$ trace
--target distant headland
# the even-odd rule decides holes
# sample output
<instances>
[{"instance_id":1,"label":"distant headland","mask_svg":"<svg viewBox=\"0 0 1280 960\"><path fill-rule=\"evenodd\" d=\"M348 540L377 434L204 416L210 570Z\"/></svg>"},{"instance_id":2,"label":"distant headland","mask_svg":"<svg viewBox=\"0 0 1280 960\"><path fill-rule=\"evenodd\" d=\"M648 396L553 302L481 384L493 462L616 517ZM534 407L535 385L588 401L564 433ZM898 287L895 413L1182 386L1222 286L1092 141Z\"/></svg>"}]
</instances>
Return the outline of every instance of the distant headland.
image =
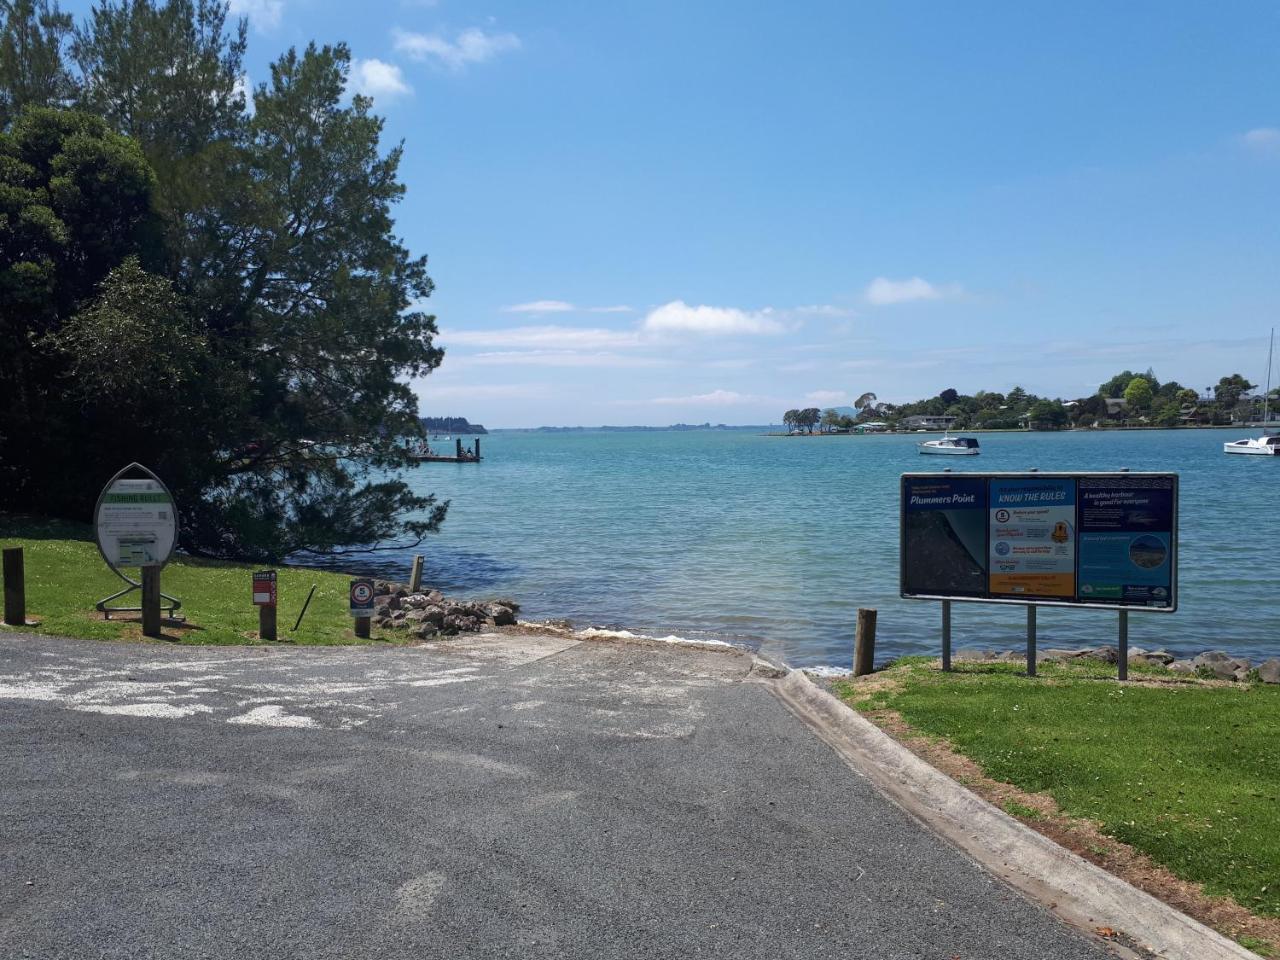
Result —
<instances>
[{"instance_id":1,"label":"distant headland","mask_svg":"<svg viewBox=\"0 0 1280 960\"><path fill-rule=\"evenodd\" d=\"M489 432L482 424L471 424L465 417L422 417L420 420L426 432L436 434L443 433L448 434L483 435Z\"/></svg>"},{"instance_id":2,"label":"distant headland","mask_svg":"<svg viewBox=\"0 0 1280 960\"><path fill-rule=\"evenodd\" d=\"M689 424L680 423L664 426L630 425L572 426L542 426L534 428L495 428L494 432L505 433L527 433L604 432L641 432L724 431L761 430L770 428L763 425L739 425L713 424L709 423Z\"/></svg>"}]
</instances>

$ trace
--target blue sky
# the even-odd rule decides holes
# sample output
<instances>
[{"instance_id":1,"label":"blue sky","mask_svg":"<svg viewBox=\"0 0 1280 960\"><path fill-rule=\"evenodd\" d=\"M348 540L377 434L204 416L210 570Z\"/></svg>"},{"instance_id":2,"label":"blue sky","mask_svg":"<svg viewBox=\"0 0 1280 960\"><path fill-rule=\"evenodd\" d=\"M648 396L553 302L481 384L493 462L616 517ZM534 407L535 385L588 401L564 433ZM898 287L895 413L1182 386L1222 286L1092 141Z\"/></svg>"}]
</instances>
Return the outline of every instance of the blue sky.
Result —
<instances>
[{"instance_id":1,"label":"blue sky","mask_svg":"<svg viewBox=\"0 0 1280 960\"><path fill-rule=\"evenodd\" d=\"M985 388L1078 397L1126 366L1202 388L1229 372L1265 376L1267 331L1280 315L1280 10L1274 2L774 2L561 2L232 0L250 19L249 80L265 79L267 62L288 45L346 40L358 60L352 78L387 118L388 137L406 141L399 229L413 251L429 253L446 362L418 386L424 413L463 416L492 425L777 421L786 407L841 404L869 389L891 401Z\"/></svg>"}]
</instances>

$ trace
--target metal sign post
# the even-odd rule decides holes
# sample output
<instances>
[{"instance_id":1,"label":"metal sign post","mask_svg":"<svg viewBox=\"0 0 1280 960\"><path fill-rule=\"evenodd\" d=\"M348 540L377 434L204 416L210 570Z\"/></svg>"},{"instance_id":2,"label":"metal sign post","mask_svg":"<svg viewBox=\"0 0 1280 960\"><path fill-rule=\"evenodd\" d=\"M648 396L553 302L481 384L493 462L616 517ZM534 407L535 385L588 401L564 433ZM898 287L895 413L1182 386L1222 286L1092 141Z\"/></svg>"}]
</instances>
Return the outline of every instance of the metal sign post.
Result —
<instances>
[{"instance_id":1,"label":"metal sign post","mask_svg":"<svg viewBox=\"0 0 1280 960\"><path fill-rule=\"evenodd\" d=\"M99 496L94 513L95 539L104 561L127 584L126 588L97 602L95 606L108 619L115 612L143 612L143 607L111 607L110 602L142 588L142 580L129 576L121 568L164 567L171 557L178 540L178 519L174 500L169 490L152 471L135 462L128 465L109 480ZM168 612L173 620L182 603L177 599L159 592L160 610Z\"/></svg>"}]
</instances>

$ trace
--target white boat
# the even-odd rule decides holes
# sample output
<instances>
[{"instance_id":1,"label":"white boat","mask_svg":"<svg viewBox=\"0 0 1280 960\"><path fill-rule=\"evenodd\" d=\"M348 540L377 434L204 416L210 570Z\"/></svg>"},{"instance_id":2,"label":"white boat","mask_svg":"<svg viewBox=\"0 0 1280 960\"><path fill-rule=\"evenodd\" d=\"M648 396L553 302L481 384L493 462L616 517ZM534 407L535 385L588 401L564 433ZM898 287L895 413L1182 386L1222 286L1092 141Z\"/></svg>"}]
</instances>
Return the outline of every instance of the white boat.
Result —
<instances>
[{"instance_id":1,"label":"white boat","mask_svg":"<svg viewBox=\"0 0 1280 960\"><path fill-rule=\"evenodd\" d=\"M978 455L980 452L978 439L968 437L957 437L953 438L947 435L940 439L923 441L917 445L919 454L952 455Z\"/></svg>"},{"instance_id":2,"label":"white boat","mask_svg":"<svg viewBox=\"0 0 1280 960\"><path fill-rule=\"evenodd\" d=\"M1280 436L1274 435L1266 435L1259 437L1255 437L1224 443L1224 452L1230 454L1260 455L1267 456L1280 456Z\"/></svg>"},{"instance_id":3,"label":"white boat","mask_svg":"<svg viewBox=\"0 0 1280 960\"><path fill-rule=\"evenodd\" d=\"M1280 436L1267 434L1264 429L1263 435L1224 443L1224 453L1233 454L1271 456L1280 456ZM1274 345L1274 328L1272 328L1268 359L1268 368L1264 401L1263 424L1269 423L1269 396L1271 389L1272 358Z\"/></svg>"}]
</instances>

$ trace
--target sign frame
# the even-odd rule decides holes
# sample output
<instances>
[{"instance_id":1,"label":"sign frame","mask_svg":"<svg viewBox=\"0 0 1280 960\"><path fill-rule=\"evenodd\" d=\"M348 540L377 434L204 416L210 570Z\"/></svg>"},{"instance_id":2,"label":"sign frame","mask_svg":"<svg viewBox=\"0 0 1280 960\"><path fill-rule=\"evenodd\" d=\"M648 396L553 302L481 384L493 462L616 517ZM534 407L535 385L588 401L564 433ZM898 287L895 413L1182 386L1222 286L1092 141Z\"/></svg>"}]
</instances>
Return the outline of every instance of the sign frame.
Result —
<instances>
[{"instance_id":1,"label":"sign frame","mask_svg":"<svg viewBox=\"0 0 1280 960\"><path fill-rule=\"evenodd\" d=\"M1180 479L1177 473L1169 472L1120 470L1108 471L935 472L903 472L899 480L899 595L901 599L996 604L1026 607L1053 607L1167 614L1175 613L1178 608L1178 558ZM907 513L905 495L908 482L913 479L945 479L985 480L989 494L991 480L1075 480L1077 523L1080 515L1079 479L1159 479L1172 481L1171 528L1169 532L1170 597L1168 606L1151 606L1140 603L1115 603L1046 597L975 596L958 593L917 593L906 590L906 554L905 545ZM1074 562L1075 597L1079 597L1079 532L1077 528ZM987 520L986 564L990 564L990 519ZM992 508L989 500L984 508L989 518ZM986 572L988 592L990 588L990 568Z\"/></svg>"},{"instance_id":2,"label":"sign frame","mask_svg":"<svg viewBox=\"0 0 1280 960\"><path fill-rule=\"evenodd\" d=\"M179 541L181 527L180 516L175 499L167 486L152 470L135 461L118 471L106 482L95 503L93 514L94 540L100 555L109 568L128 585L124 589L97 602L95 606L108 620L112 612L141 612L142 607L109 607L110 602L141 588L141 579L136 580L122 571L119 564L108 556L103 544L100 528L100 514L105 498L117 481L124 479L143 479L155 482L167 497L172 508L174 532L172 541L167 552L157 565L163 568L171 559ZM183 619L174 615L183 604L177 599L161 592L162 605L160 610L168 610L172 619ZM129 473L139 473L141 477L129 477Z\"/></svg>"}]
</instances>

